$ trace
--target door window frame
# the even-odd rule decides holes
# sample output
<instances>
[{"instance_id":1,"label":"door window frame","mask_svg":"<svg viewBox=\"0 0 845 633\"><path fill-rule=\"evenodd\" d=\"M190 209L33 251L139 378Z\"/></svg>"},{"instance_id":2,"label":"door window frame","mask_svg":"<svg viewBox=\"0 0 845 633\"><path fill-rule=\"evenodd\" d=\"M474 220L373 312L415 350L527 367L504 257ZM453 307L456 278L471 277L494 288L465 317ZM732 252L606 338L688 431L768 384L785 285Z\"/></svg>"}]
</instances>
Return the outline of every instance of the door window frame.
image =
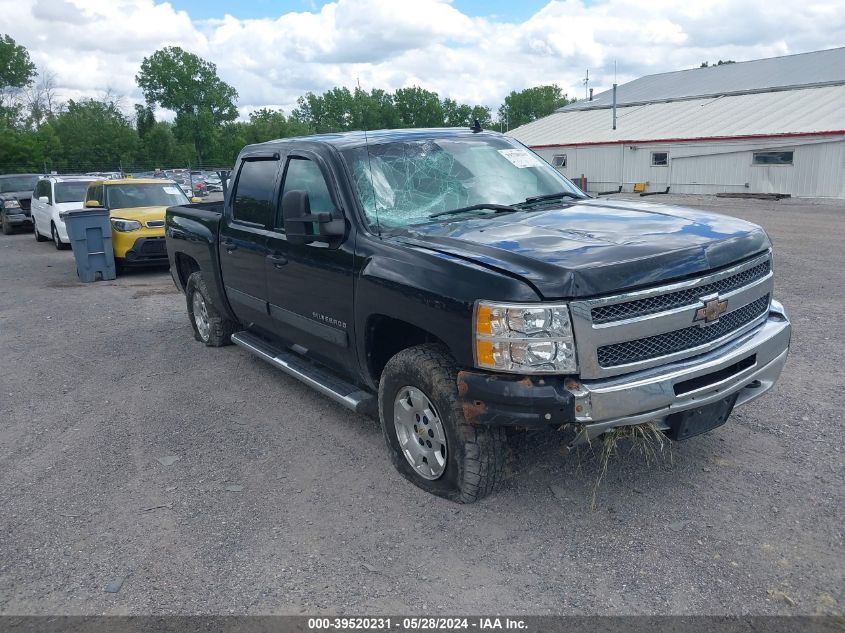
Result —
<instances>
[{"instance_id":1,"label":"door window frame","mask_svg":"<svg viewBox=\"0 0 845 633\"><path fill-rule=\"evenodd\" d=\"M275 237L286 237L283 220L281 199L283 194L289 166L292 160L309 160L318 166L325 182L331 199L335 209L332 215L333 219L346 219L343 205L339 203L340 197L336 180L323 157L314 152L299 149L282 154L284 164L278 186L276 212L271 229ZM322 247L329 247L327 243L313 242L307 246Z\"/></svg>"},{"instance_id":2,"label":"door window frame","mask_svg":"<svg viewBox=\"0 0 845 633\"><path fill-rule=\"evenodd\" d=\"M269 153L263 152L246 154L241 156L235 178L231 182L231 193L227 196L228 200L224 210L226 223L242 229L248 229L260 231L267 231L271 229L279 207L278 200L281 183L281 162L285 157L278 152ZM234 215L234 205L244 164L248 162L255 162L257 161L273 161L278 163L270 196L271 207L270 211L269 222L263 224L237 219Z\"/></svg>"}]
</instances>

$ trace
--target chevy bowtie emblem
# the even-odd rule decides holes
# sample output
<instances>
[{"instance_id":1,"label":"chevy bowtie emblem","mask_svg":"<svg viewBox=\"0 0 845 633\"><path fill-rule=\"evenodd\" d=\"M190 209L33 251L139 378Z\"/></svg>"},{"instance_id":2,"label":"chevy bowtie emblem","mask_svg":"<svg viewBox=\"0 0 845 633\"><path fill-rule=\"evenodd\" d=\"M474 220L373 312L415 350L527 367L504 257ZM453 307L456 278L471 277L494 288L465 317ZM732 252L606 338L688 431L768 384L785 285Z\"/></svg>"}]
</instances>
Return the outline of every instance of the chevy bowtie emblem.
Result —
<instances>
[{"instance_id":1,"label":"chevy bowtie emblem","mask_svg":"<svg viewBox=\"0 0 845 633\"><path fill-rule=\"evenodd\" d=\"M708 325L717 321L722 314L726 312L728 305L728 300L721 300L717 297L705 302L703 306L697 310L694 318L694 322L701 322L700 325Z\"/></svg>"}]
</instances>

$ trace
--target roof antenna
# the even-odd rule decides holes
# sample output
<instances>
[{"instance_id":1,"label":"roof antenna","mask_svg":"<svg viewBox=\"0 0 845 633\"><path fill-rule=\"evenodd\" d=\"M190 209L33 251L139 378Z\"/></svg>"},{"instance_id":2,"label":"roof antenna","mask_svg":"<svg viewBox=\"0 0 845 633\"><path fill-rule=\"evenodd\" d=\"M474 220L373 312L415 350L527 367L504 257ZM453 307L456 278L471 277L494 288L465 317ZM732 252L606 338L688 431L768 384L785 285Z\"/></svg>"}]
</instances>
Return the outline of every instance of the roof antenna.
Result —
<instances>
[{"instance_id":1,"label":"roof antenna","mask_svg":"<svg viewBox=\"0 0 845 633\"><path fill-rule=\"evenodd\" d=\"M479 133L483 131L478 118L475 118L473 124L470 128L470 130L474 133Z\"/></svg>"}]
</instances>

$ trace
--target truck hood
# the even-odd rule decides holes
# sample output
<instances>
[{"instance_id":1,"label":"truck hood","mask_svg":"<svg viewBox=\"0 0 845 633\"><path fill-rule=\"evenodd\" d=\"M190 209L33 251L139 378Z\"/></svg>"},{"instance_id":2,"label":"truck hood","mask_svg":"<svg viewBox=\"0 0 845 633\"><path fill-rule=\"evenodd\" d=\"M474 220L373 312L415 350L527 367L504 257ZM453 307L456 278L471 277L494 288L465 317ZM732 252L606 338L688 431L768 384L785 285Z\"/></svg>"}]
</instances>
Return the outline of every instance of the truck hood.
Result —
<instances>
[{"instance_id":1,"label":"truck hood","mask_svg":"<svg viewBox=\"0 0 845 633\"><path fill-rule=\"evenodd\" d=\"M11 199L31 199L33 192L30 190L24 190L26 191L10 192L6 192L0 193L0 199L4 200Z\"/></svg>"},{"instance_id":2,"label":"truck hood","mask_svg":"<svg viewBox=\"0 0 845 633\"><path fill-rule=\"evenodd\" d=\"M164 221L167 206L153 206L151 207L140 207L116 209L117 208L110 209L109 214L111 218L119 218L138 221L143 223L149 221Z\"/></svg>"},{"instance_id":3,"label":"truck hood","mask_svg":"<svg viewBox=\"0 0 845 633\"><path fill-rule=\"evenodd\" d=\"M395 238L412 246L433 250L472 261L525 280L545 299L584 297L612 293L690 276L734 263L770 248L768 236L759 226L731 217L681 207L625 200L589 199L537 210L416 226Z\"/></svg>"}]
</instances>

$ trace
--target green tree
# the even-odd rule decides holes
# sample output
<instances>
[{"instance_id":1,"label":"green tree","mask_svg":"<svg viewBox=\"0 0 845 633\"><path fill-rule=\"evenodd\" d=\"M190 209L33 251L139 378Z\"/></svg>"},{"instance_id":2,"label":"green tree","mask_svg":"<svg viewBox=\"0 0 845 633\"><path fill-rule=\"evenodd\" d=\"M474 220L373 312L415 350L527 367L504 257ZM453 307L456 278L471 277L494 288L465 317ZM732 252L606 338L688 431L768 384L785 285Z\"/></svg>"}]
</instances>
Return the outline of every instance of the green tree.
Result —
<instances>
[{"instance_id":1,"label":"green tree","mask_svg":"<svg viewBox=\"0 0 845 633\"><path fill-rule=\"evenodd\" d=\"M55 136L61 147L60 157L54 156L54 169L74 171L110 170L116 169L125 164L131 164L138 142L137 134L114 101L98 101L91 98L78 101L68 101L66 110L46 125Z\"/></svg>"},{"instance_id":2,"label":"green tree","mask_svg":"<svg viewBox=\"0 0 845 633\"><path fill-rule=\"evenodd\" d=\"M134 108L135 112L135 124L138 135L142 140L150 130L151 131L156 123L153 108L149 104L143 105L139 104L135 104Z\"/></svg>"},{"instance_id":3,"label":"green tree","mask_svg":"<svg viewBox=\"0 0 845 633\"><path fill-rule=\"evenodd\" d=\"M399 120L399 124L403 127L415 128L428 127L440 127L444 125L444 115L438 94L416 86L398 89L394 94L394 104Z\"/></svg>"},{"instance_id":4,"label":"green tree","mask_svg":"<svg viewBox=\"0 0 845 633\"><path fill-rule=\"evenodd\" d=\"M179 144L173 132L173 127L171 123L153 121L140 138L138 148L134 157L133 166L139 171L146 171L154 169L189 165L193 157L193 147L189 144Z\"/></svg>"},{"instance_id":5,"label":"green tree","mask_svg":"<svg viewBox=\"0 0 845 633\"><path fill-rule=\"evenodd\" d=\"M4 125L0 125L0 173L22 173L41 170L42 168L37 161L43 160L43 156L40 152L34 133L29 131L19 131Z\"/></svg>"},{"instance_id":6,"label":"green tree","mask_svg":"<svg viewBox=\"0 0 845 633\"><path fill-rule=\"evenodd\" d=\"M558 85L552 84L528 88L519 92L513 91L507 96L498 111L499 120L504 123L507 129L512 129L551 114L557 109L572 102Z\"/></svg>"},{"instance_id":7,"label":"green tree","mask_svg":"<svg viewBox=\"0 0 845 633\"><path fill-rule=\"evenodd\" d=\"M178 47L172 46L158 50L143 60L136 80L143 93L148 104L158 103L161 107L176 111L175 132L177 137L193 143L198 161L202 162L205 155L211 151L216 135L221 125L236 120L238 112L234 104L239 95L234 88L219 78L215 65Z\"/></svg>"},{"instance_id":8,"label":"green tree","mask_svg":"<svg viewBox=\"0 0 845 633\"><path fill-rule=\"evenodd\" d=\"M450 127L468 127L473 125L477 119L482 128L487 128L491 126L492 122L490 108L485 106L470 106L466 104L460 104L450 98L446 98L441 102L441 106L443 113L443 125Z\"/></svg>"},{"instance_id":9,"label":"green tree","mask_svg":"<svg viewBox=\"0 0 845 633\"><path fill-rule=\"evenodd\" d=\"M375 88L368 92L356 89L357 111L363 113L358 129L372 130L379 129L393 129L401 126L396 108L394 95L384 90Z\"/></svg>"},{"instance_id":10,"label":"green tree","mask_svg":"<svg viewBox=\"0 0 845 633\"><path fill-rule=\"evenodd\" d=\"M319 95L309 92L298 99L296 108L292 114L293 118L315 133L322 133L346 131L354 129L356 118L354 113L357 109L356 100L347 87L335 87Z\"/></svg>"},{"instance_id":11,"label":"green tree","mask_svg":"<svg viewBox=\"0 0 845 633\"><path fill-rule=\"evenodd\" d=\"M211 166L224 167L233 165L238 153L248 144L252 142L248 138L249 124L241 122L225 123L220 129L214 153L207 163Z\"/></svg>"},{"instance_id":12,"label":"green tree","mask_svg":"<svg viewBox=\"0 0 845 633\"><path fill-rule=\"evenodd\" d=\"M15 123L20 112L20 105L16 100L22 89L31 84L37 73L26 48L18 44L9 35L3 34L0 38L0 121L10 125Z\"/></svg>"},{"instance_id":13,"label":"green tree","mask_svg":"<svg viewBox=\"0 0 845 633\"><path fill-rule=\"evenodd\" d=\"M249 122L243 124L243 132L246 143L258 143L281 138L303 135L309 132L308 126L303 124L292 117L287 118L282 110L272 110L265 107L250 113Z\"/></svg>"}]
</instances>

